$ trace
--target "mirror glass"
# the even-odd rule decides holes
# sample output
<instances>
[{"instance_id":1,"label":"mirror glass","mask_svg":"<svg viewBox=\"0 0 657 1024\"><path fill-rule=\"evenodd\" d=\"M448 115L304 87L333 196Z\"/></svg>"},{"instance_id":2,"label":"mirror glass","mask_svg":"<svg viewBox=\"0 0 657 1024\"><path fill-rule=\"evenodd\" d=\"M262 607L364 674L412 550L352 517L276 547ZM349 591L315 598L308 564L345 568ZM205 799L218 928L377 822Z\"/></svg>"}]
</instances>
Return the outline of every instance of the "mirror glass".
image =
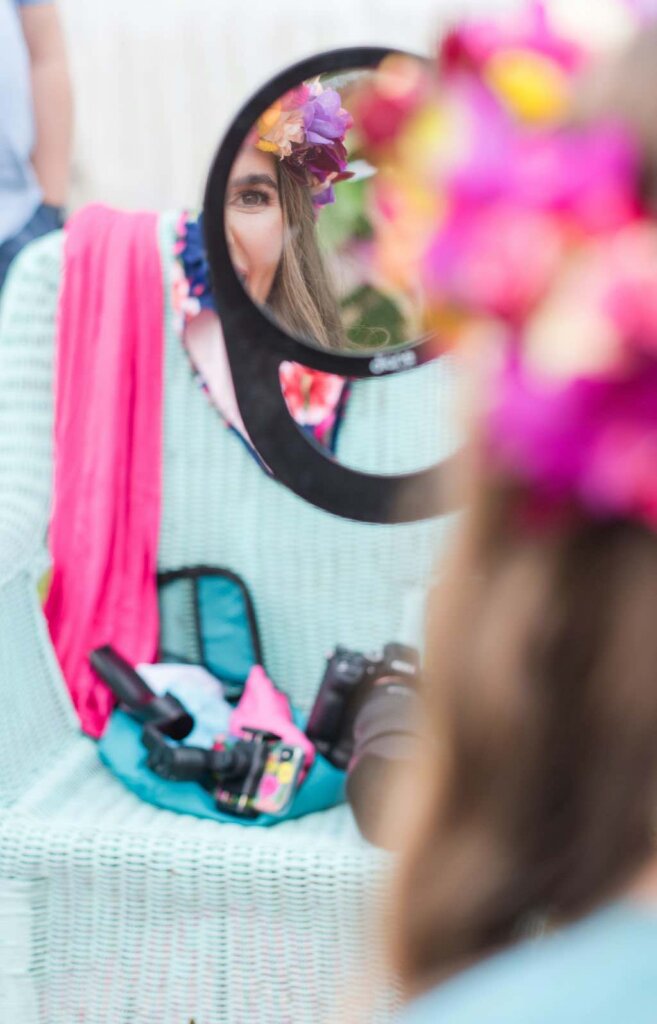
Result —
<instances>
[{"instance_id":1,"label":"mirror glass","mask_svg":"<svg viewBox=\"0 0 657 1024\"><path fill-rule=\"evenodd\" d=\"M249 297L285 331L311 346L360 355L408 346L423 337L424 303L416 279L410 287L408 272L395 277L388 267L382 267L372 240L377 218L385 217L385 183L394 179L395 170L388 152L384 168L363 140L385 130L390 118L425 74L422 60L394 53L375 68L356 68L303 81L263 111L252 126L231 169L225 200L225 226L233 265ZM381 98L380 104L372 103L372 95Z\"/></svg>"}]
</instances>

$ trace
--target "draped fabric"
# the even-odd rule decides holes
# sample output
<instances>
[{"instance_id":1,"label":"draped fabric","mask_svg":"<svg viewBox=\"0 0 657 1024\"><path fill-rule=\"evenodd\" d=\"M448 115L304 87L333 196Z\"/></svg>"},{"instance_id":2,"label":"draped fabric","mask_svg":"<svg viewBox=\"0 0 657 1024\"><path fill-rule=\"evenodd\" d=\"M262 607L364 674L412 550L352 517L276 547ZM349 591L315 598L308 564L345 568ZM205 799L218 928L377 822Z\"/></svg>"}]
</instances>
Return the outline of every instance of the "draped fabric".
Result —
<instances>
[{"instance_id":1,"label":"draped fabric","mask_svg":"<svg viewBox=\"0 0 657 1024\"><path fill-rule=\"evenodd\" d=\"M113 705L112 694L94 674L87 659L94 646L111 643L132 663L154 661L158 635L156 577L161 501L163 319L164 315L162 273L157 236L158 217L148 213L120 213L95 204L76 213L67 224L64 272L58 312L56 370L54 499L50 531L53 576L45 610L53 643L83 729L95 738L101 735Z\"/></svg>"}]
</instances>

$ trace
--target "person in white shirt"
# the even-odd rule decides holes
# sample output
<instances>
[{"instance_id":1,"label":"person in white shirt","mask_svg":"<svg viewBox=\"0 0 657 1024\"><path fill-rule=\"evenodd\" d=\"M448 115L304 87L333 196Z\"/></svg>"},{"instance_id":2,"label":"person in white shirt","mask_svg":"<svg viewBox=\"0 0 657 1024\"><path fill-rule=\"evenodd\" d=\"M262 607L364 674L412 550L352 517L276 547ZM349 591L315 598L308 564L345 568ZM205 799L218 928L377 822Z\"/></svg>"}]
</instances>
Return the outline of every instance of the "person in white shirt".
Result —
<instances>
[{"instance_id":1,"label":"person in white shirt","mask_svg":"<svg viewBox=\"0 0 657 1024\"><path fill-rule=\"evenodd\" d=\"M0 289L13 258L29 241L61 226L69 184L72 141L73 108L72 93L62 29L56 7L52 0L0 0Z\"/></svg>"}]
</instances>

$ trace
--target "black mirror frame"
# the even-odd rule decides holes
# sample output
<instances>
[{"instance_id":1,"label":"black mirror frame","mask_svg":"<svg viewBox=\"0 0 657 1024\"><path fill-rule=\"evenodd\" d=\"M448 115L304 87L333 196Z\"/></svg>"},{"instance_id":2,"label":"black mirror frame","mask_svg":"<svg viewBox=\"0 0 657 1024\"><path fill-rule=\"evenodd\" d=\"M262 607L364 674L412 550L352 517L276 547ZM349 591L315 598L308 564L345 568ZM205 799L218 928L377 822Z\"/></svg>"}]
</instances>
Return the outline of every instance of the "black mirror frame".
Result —
<instances>
[{"instance_id":1,"label":"black mirror frame","mask_svg":"<svg viewBox=\"0 0 657 1024\"><path fill-rule=\"evenodd\" d=\"M426 338L386 352L348 355L312 347L287 334L248 297L230 257L224 219L225 199L231 168L248 133L264 110L299 82L331 71L375 67L388 55L402 51L380 47L353 47L324 52L291 66L265 84L237 113L216 153L207 182L204 201L204 232L214 296L224 335L235 391L243 422L259 455L278 481L315 506L342 517L370 523L396 523L422 520L454 510L454 504L444 483L450 459L427 469L395 477L363 473L343 466L301 430L291 416L282 393L279 376L280 362L288 360L322 371L354 379L377 377L409 370L438 357L435 342Z\"/></svg>"}]
</instances>

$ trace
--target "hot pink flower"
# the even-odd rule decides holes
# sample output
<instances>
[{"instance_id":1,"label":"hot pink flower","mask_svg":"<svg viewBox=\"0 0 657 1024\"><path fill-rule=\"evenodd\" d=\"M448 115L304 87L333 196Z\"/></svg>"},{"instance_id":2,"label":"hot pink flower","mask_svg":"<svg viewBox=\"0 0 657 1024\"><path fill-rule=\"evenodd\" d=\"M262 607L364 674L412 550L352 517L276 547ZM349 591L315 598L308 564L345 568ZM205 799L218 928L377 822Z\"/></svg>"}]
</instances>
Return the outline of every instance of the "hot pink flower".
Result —
<instances>
[{"instance_id":1,"label":"hot pink flower","mask_svg":"<svg viewBox=\"0 0 657 1024\"><path fill-rule=\"evenodd\" d=\"M657 355L657 231L651 224L631 228L608 240L603 249L601 258L603 265L602 303L604 312L611 320L622 337L631 345Z\"/></svg>"},{"instance_id":2,"label":"hot pink flower","mask_svg":"<svg viewBox=\"0 0 657 1024\"><path fill-rule=\"evenodd\" d=\"M563 237L558 224L544 214L519 209L509 202L495 205L456 211L438 233L427 253L424 265L424 280L428 292L440 304L441 300L468 310L473 314L496 316L518 325L544 294L552 279L563 251Z\"/></svg>"},{"instance_id":3,"label":"hot pink flower","mask_svg":"<svg viewBox=\"0 0 657 1024\"><path fill-rule=\"evenodd\" d=\"M293 362L283 362L280 368L280 377L283 394L291 414L298 424L306 426L319 427L328 419L333 416L344 386L343 378L330 374L309 369Z\"/></svg>"},{"instance_id":4,"label":"hot pink flower","mask_svg":"<svg viewBox=\"0 0 657 1024\"><path fill-rule=\"evenodd\" d=\"M443 71L450 72L461 70L478 73L491 58L502 51L522 50L536 53L551 60L565 71L572 73L580 69L587 58L581 47L552 31L546 14L545 5L537 0L533 0L514 16L506 19L480 19L468 21L447 35L441 44L439 58Z\"/></svg>"}]
</instances>

